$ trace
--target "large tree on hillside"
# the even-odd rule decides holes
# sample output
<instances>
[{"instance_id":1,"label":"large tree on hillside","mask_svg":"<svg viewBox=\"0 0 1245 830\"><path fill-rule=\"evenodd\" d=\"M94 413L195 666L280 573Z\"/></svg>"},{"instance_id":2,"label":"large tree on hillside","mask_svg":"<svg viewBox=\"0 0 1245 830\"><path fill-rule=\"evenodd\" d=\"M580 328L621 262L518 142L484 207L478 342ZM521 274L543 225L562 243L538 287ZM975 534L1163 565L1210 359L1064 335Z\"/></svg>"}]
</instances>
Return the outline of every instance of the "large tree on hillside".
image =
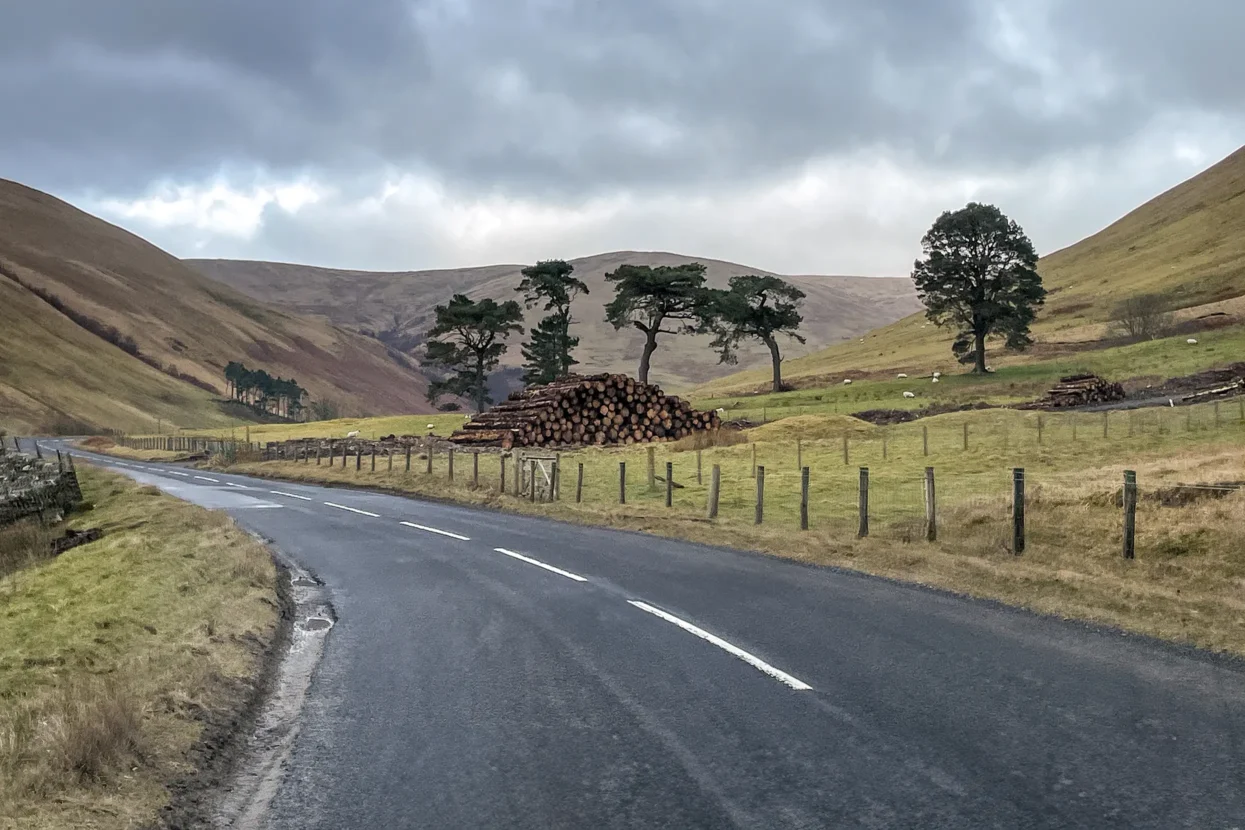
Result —
<instances>
[{"instance_id":1,"label":"large tree on hillside","mask_svg":"<svg viewBox=\"0 0 1245 830\"><path fill-rule=\"evenodd\" d=\"M777 336L784 335L803 343L806 339L797 332L802 320L799 308L806 295L801 290L774 276L743 275L732 277L727 290L711 290L704 314L707 327L716 334L712 347L718 351L721 363L737 363L736 348L745 339L757 339L769 348L772 364L772 391L782 391L781 358Z\"/></svg>"},{"instance_id":2,"label":"large tree on hillside","mask_svg":"<svg viewBox=\"0 0 1245 830\"><path fill-rule=\"evenodd\" d=\"M468 398L480 412L492 402L488 394L487 378L507 349L505 340L513 332L522 333L522 308L515 300L499 303L492 299L472 300L461 294L455 294L448 304L435 307L435 324L429 332L423 364L447 375L429 384L429 401L435 405L441 396L448 394Z\"/></svg>"},{"instance_id":3,"label":"large tree on hillside","mask_svg":"<svg viewBox=\"0 0 1245 830\"><path fill-rule=\"evenodd\" d=\"M645 341L639 366L639 381L647 384L652 353L656 350L658 334L692 333L704 329L704 308L709 296L705 288L705 266L697 262L676 266L651 266L622 265L615 271L605 275L605 279L615 285L615 297L605 307L607 320L618 330L630 324L645 334Z\"/></svg>"},{"instance_id":4,"label":"large tree on hillside","mask_svg":"<svg viewBox=\"0 0 1245 830\"><path fill-rule=\"evenodd\" d=\"M543 303L543 310L549 312L530 333L530 341L521 348L525 361L524 381L529 384L547 383L568 373L577 362L571 356L580 339L570 336L571 316L571 305L576 296L590 293L585 283L573 275L574 266L562 260L547 260L521 270L523 280L515 290L523 294L526 307L531 309Z\"/></svg>"},{"instance_id":5,"label":"large tree on hillside","mask_svg":"<svg viewBox=\"0 0 1245 830\"><path fill-rule=\"evenodd\" d=\"M1032 343L1028 330L1046 294L1036 269L1038 255L1022 229L993 205L971 203L959 211L942 213L922 240L923 258L917 260L912 275L919 295L927 310L927 318L939 325L956 329L952 351L962 361L972 360L975 372L986 372L985 345L987 336L1005 336L1007 348L1022 350Z\"/></svg>"}]
</instances>

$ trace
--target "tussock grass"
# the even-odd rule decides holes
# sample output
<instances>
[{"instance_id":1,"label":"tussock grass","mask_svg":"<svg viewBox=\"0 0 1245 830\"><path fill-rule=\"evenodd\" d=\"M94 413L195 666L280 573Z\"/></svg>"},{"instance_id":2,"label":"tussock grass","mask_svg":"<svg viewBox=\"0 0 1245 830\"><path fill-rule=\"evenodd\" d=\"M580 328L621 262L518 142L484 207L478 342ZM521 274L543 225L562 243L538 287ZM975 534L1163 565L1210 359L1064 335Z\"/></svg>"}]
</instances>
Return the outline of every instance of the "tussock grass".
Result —
<instances>
[{"instance_id":1,"label":"tussock grass","mask_svg":"<svg viewBox=\"0 0 1245 830\"><path fill-rule=\"evenodd\" d=\"M740 430L718 428L718 429L695 432L676 441L671 445L671 449L676 452L683 452L708 449L718 447L728 447L746 443L750 439Z\"/></svg>"},{"instance_id":2,"label":"tussock grass","mask_svg":"<svg viewBox=\"0 0 1245 830\"><path fill-rule=\"evenodd\" d=\"M189 752L209 720L226 719L243 704L276 627L275 569L266 551L222 515L199 509L123 478L83 466L78 469L84 492L96 509L70 523L104 527L104 538L0 579L0 826L36 829L137 827L150 824L168 799L168 783L195 770Z\"/></svg>"},{"instance_id":3,"label":"tussock grass","mask_svg":"<svg viewBox=\"0 0 1245 830\"><path fill-rule=\"evenodd\" d=\"M29 518L5 527L0 527L0 577L29 566L50 557L51 542L57 534L53 528L45 525L36 518Z\"/></svg>"}]
</instances>

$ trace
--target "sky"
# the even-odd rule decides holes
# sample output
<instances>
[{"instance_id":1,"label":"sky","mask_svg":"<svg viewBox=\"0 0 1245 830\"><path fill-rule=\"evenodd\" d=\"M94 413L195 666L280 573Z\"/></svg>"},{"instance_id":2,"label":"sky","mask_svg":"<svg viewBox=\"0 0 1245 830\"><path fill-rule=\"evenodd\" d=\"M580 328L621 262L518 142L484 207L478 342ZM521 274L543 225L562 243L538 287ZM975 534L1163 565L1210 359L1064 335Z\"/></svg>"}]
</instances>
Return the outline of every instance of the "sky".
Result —
<instances>
[{"instance_id":1,"label":"sky","mask_svg":"<svg viewBox=\"0 0 1245 830\"><path fill-rule=\"evenodd\" d=\"M1245 138L1244 4L1238 0L452 0L38 0L0 0L6 25L0 26L0 175L45 190L133 231L179 256L265 259L358 269L405 270L569 258L616 250L666 250L785 273L895 276L909 274L922 235L939 213L977 200L995 203L1025 228L1041 253L1069 245L1237 149Z\"/></svg>"}]
</instances>

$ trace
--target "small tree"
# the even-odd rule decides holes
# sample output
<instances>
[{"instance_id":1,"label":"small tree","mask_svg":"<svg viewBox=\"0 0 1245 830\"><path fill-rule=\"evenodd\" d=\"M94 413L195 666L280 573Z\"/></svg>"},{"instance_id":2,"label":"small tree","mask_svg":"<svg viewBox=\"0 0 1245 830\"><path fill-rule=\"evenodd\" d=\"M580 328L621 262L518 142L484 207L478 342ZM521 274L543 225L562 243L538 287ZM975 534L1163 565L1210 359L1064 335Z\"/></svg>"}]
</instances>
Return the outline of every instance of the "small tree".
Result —
<instances>
[{"instance_id":1,"label":"small tree","mask_svg":"<svg viewBox=\"0 0 1245 830\"><path fill-rule=\"evenodd\" d=\"M531 341L521 349L525 359L523 380L528 384L547 383L570 372L571 367L577 363L571 356L580 339L570 336L571 316L571 305L576 296L589 294L588 288L583 281L573 276L574 266L562 260L546 260L522 270L523 279L515 291L523 293L525 306L531 309L543 303L543 310L550 312L531 332Z\"/></svg>"},{"instance_id":2,"label":"small tree","mask_svg":"<svg viewBox=\"0 0 1245 830\"><path fill-rule=\"evenodd\" d=\"M647 384L652 353L657 349L657 334L693 333L704 329L704 308L710 297L704 287L706 267L698 262L675 266L648 266L622 265L615 271L604 276L606 280L615 284L615 297L605 307L607 320L618 330L630 324L645 334L645 341L639 366L639 381Z\"/></svg>"},{"instance_id":3,"label":"small tree","mask_svg":"<svg viewBox=\"0 0 1245 830\"><path fill-rule=\"evenodd\" d=\"M1155 339L1168 333L1174 324L1174 316L1171 310L1171 301L1167 296L1160 294L1142 294L1120 301L1113 310L1112 318L1115 328L1122 336L1135 339Z\"/></svg>"},{"instance_id":4,"label":"small tree","mask_svg":"<svg viewBox=\"0 0 1245 830\"><path fill-rule=\"evenodd\" d=\"M799 307L806 295L797 288L774 276L741 275L730 278L728 290L711 290L710 299L705 308L706 325L717 335L711 346L718 351L722 363L733 364L737 362L736 349L741 340L758 339L769 348L772 365L772 391L782 391L781 356L776 335L783 334L804 344L805 338L796 332L802 321Z\"/></svg>"},{"instance_id":5,"label":"small tree","mask_svg":"<svg viewBox=\"0 0 1245 830\"><path fill-rule=\"evenodd\" d=\"M522 333L522 309L515 300L499 304L491 299L473 301L464 295L456 293L449 303L435 308L435 324L430 332L423 364L450 374L429 384L428 394L430 402L436 405L440 397L447 394L460 396L471 400L479 413L491 402L487 384L488 375L498 364L507 347L504 341L513 332Z\"/></svg>"},{"instance_id":6,"label":"small tree","mask_svg":"<svg viewBox=\"0 0 1245 830\"><path fill-rule=\"evenodd\" d=\"M922 239L924 258L916 261L912 275L919 295L927 309L926 317L940 326L953 327L957 333L951 349L957 357L966 360L971 356L975 372L985 373L985 340L990 335L1005 335L1008 349L1022 350L1032 343L1028 330L1046 294L1036 269L1038 256L1023 230L994 206L972 203L957 212L944 212Z\"/></svg>"}]
</instances>

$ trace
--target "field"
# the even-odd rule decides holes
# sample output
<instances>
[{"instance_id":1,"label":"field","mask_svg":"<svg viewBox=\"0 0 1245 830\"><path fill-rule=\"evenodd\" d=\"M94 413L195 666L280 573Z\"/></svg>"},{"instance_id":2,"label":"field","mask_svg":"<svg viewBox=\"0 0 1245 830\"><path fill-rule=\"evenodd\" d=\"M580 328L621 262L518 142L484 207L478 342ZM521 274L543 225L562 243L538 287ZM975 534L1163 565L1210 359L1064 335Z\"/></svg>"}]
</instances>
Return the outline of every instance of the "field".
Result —
<instances>
[{"instance_id":1,"label":"field","mask_svg":"<svg viewBox=\"0 0 1245 830\"><path fill-rule=\"evenodd\" d=\"M1166 638L1245 654L1245 606L1238 597L1245 580L1245 547L1236 528L1245 515L1245 493L1214 485L1245 480L1245 415L1239 402L1175 409L1076 415L996 410L951 414L884 429L844 416L796 416L717 440L697 453L690 443L653 445L656 474L663 477L667 461L679 485L666 508L664 483L648 487L646 446L561 453L561 501L547 505L497 493L501 462L494 452L479 456L480 488L471 487L472 457L459 451L452 484L445 453L434 453L431 477L420 457L406 473L401 456L390 471L387 458L363 458L362 469L305 462L245 462L233 466L236 471L313 481L380 487L593 524L600 524L748 549L925 583L1059 615L1110 624ZM1141 494L1137 515L1136 561L1121 558L1123 514L1118 501L1125 469L1136 470ZM1023 468L1026 490L1026 549L1019 557L1012 551L1012 492L1014 467ZM925 542L924 468L935 471L938 541ZM858 492L861 466L869 468L869 537L859 539ZM810 467L809 531L799 530L800 465ZM707 491L713 465L722 471L719 518L706 519ZM755 525L756 481L752 476L754 454L765 475L763 524ZM619 504L619 463L626 464L626 504ZM575 503L578 464L584 464L582 503ZM514 462L509 462L508 481L513 488Z\"/></svg>"},{"instance_id":2,"label":"field","mask_svg":"<svg viewBox=\"0 0 1245 830\"><path fill-rule=\"evenodd\" d=\"M254 679L277 627L276 572L268 553L222 514L205 511L118 476L79 466L83 492L94 508L71 519L73 528L103 527L104 538L47 561L38 561L0 580L0 698L6 702L0 713L0 827L45 830L151 827L170 796L169 785L197 770L191 748L213 729L226 729L253 692Z\"/></svg>"}]
</instances>

